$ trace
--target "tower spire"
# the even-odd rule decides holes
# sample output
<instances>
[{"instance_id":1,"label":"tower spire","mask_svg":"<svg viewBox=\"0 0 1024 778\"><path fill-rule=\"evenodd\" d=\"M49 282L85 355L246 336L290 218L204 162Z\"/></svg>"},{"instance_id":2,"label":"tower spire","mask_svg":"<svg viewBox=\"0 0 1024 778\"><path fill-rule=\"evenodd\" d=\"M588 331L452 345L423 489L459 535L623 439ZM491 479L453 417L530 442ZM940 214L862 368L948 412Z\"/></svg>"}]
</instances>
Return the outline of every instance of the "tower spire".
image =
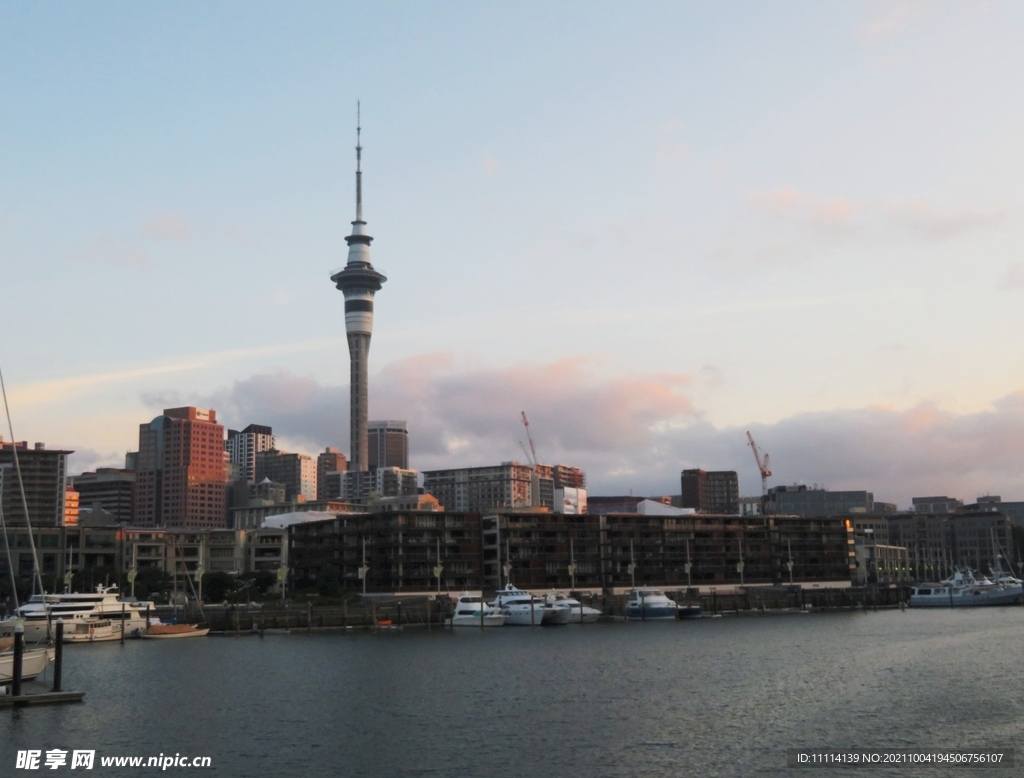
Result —
<instances>
[{"instance_id":1,"label":"tower spire","mask_svg":"<svg viewBox=\"0 0 1024 778\"><path fill-rule=\"evenodd\" d=\"M362 211L361 163L361 112L360 101L357 101L357 147L356 145L357 157L356 186L356 222L363 222Z\"/></svg>"}]
</instances>

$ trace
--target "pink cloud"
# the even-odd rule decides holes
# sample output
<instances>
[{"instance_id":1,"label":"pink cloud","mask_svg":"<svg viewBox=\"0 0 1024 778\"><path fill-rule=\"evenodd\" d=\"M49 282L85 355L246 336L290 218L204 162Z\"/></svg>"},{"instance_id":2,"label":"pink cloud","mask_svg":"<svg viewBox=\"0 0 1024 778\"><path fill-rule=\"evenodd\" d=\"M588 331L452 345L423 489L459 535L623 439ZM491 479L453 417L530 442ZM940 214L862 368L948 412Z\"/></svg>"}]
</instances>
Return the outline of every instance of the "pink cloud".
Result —
<instances>
[{"instance_id":1,"label":"pink cloud","mask_svg":"<svg viewBox=\"0 0 1024 778\"><path fill-rule=\"evenodd\" d=\"M193 236L186 218L180 213L165 212L156 216L143 226L143 232L151 237L164 241L181 242L188 240Z\"/></svg>"}]
</instances>

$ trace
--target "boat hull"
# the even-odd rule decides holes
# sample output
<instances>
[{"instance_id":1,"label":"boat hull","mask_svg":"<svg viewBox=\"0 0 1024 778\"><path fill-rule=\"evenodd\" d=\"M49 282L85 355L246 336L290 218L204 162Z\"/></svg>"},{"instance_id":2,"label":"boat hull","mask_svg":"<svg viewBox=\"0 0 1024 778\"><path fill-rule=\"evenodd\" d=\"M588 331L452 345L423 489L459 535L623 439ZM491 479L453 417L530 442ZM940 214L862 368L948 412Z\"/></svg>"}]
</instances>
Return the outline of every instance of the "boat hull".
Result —
<instances>
[{"instance_id":1,"label":"boat hull","mask_svg":"<svg viewBox=\"0 0 1024 778\"><path fill-rule=\"evenodd\" d=\"M674 606L667 606L658 605L654 606L644 606L642 610L639 606L627 607L626 612L627 619L632 620L676 620L678 608Z\"/></svg>"},{"instance_id":2,"label":"boat hull","mask_svg":"<svg viewBox=\"0 0 1024 778\"><path fill-rule=\"evenodd\" d=\"M199 627L196 625L176 625L154 624L142 636L148 639L172 639L202 637L206 636L210 631L209 627Z\"/></svg>"},{"instance_id":3,"label":"boat hull","mask_svg":"<svg viewBox=\"0 0 1024 778\"><path fill-rule=\"evenodd\" d=\"M453 627L474 627L479 629L481 626L481 620L478 614L476 617L470 616L455 616L446 620L446 626ZM488 614L483 617L483 627L500 627L505 625L506 619L504 614Z\"/></svg>"},{"instance_id":4,"label":"boat hull","mask_svg":"<svg viewBox=\"0 0 1024 778\"><path fill-rule=\"evenodd\" d=\"M505 626L539 626L543 624L544 614L544 608L539 606L532 608L525 606L509 606L507 605L502 607L507 611L508 616L505 622Z\"/></svg>"},{"instance_id":5,"label":"boat hull","mask_svg":"<svg viewBox=\"0 0 1024 778\"><path fill-rule=\"evenodd\" d=\"M571 620L571 613L567 607L547 607L543 609L542 624L546 626L563 625L569 624Z\"/></svg>"},{"instance_id":6,"label":"boat hull","mask_svg":"<svg viewBox=\"0 0 1024 778\"><path fill-rule=\"evenodd\" d=\"M908 607L919 608L945 608L1019 605L1024 595L1023 588L1019 585L1013 587L986 589L976 589L971 591L955 592L951 597L948 593L942 594L929 595L915 594L911 596L908 602Z\"/></svg>"},{"instance_id":7,"label":"boat hull","mask_svg":"<svg viewBox=\"0 0 1024 778\"><path fill-rule=\"evenodd\" d=\"M22 680L32 680L42 673L46 666L53 658L53 653L50 649L26 650L22 658ZM6 684L13 681L13 653L0 654L0 684Z\"/></svg>"}]
</instances>

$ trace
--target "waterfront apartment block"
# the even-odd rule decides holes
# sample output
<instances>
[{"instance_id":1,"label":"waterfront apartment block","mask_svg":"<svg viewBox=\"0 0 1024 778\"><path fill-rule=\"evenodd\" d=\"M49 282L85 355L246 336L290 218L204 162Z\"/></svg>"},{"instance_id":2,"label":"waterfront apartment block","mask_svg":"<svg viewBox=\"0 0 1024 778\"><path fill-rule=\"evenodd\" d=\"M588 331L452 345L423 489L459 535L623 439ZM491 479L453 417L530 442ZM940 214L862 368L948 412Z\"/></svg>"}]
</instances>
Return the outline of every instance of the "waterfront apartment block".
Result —
<instances>
[{"instance_id":1,"label":"waterfront apartment block","mask_svg":"<svg viewBox=\"0 0 1024 778\"><path fill-rule=\"evenodd\" d=\"M284 484L286 500L317 500L317 463L308 455L280 451L272 449L256 454L256 480L261 481L266 478L273 482Z\"/></svg>"},{"instance_id":2,"label":"waterfront apartment block","mask_svg":"<svg viewBox=\"0 0 1024 778\"><path fill-rule=\"evenodd\" d=\"M768 513L783 515L814 516L840 516L861 513L874 514L874 498L872 492L862 491L831 491L819 488L809 488L804 485L791 485L770 488L768 496Z\"/></svg>"},{"instance_id":3,"label":"waterfront apartment block","mask_svg":"<svg viewBox=\"0 0 1024 778\"><path fill-rule=\"evenodd\" d=\"M482 517L485 584L497 588L504 584L504 566L510 565L509 577L516 585L532 588L600 587L729 585L788 582L787 560L792 552L795 581L849 580L856 565L852 526L845 519L831 518L714 516L710 515L654 516L633 513L577 516L533 513L504 513Z\"/></svg>"},{"instance_id":4,"label":"waterfront apartment block","mask_svg":"<svg viewBox=\"0 0 1024 778\"><path fill-rule=\"evenodd\" d=\"M80 475L72 476L69 480L79 494L79 503L81 508L93 509L97 506L115 516L117 521L128 523L133 522L133 494L136 477L135 471L115 468L97 468L96 472L85 472Z\"/></svg>"},{"instance_id":5,"label":"waterfront apartment block","mask_svg":"<svg viewBox=\"0 0 1024 778\"><path fill-rule=\"evenodd\" d=\"M252 530L230 530L208 529L197 530L138 527L119 525L90 526L80 524L61 527L46 527L34 531L42 578L48 591L65 591L65 574L70 573L78 578L77 590L90 591L99 583L118 583L128 592L127 573L134 568L139 571L151 569L177 576L194 575L200 564L205 571L238 574L288 567L287 528L265 527ZM11 527L10 537L16 576L29 580L34 572L28 532ZM0 557L0 575L8 576L6 556Z\"/></svg>"},{"instance_id":6,"label":"waterfront apartment block","mask_svg":"<svg viewBox=\"0 0 1024 778\"><path fill-rule=\"evenodd\" d=\"M0 436L0 504L5 522L10 525L25 525L26 521L15 463L16 453L30 518L33 527L52 526L62 526L64 522L67 468L67 458L73 451L47 449L43 443L36 443L30 449L27 442L6 442Z\"/></svg>"},{"instance_id":7,"label":"waterfront apartment block","mask_svg":"<svg viewBox=\"0 0 1024 778\"><path fill-rule=\"evenodd\" d=\"M326 580L339 581L344 588L361 592L363 581L359 574L365 560L367 592L436 590L460 592L467 589L480 589L481 579L480 515L476 513L420 512L387 513L340 516L330 520L292 525L289 529L290 544L289 555L293 586L309 589ZM440 584L433 573L436 566L441 566Z\"/></svg>"},{"instance_id":8,"label":"waterfront apartment block","mask_svg":"<svg viewBox=\"0 0 1024 778\"><path fill-rule=\"evenodd\" d=\"M397 420L379 420L368 422L368 444L369 458L368 463L370 469L385 468L392 468L409 469L408 446L408 433L406 421Z\"/></svg>"},{"instance_id":9,"label":"waterfront apartment block","mask_svg":"<svg viewBox=\"0 0 1024 778\"><path fill-rule=\"evenodd\" d=\"M347 471L347 460L338 448L328 447L317 456L317 500L325 500L335 495L328 494L327 473L338 473Z\"/></svg>"},{"instance_id":10,"label":"waterfront apartment block","mask_svg":"<svg viewBox=\"0 0 1024 778\"><path fill-rule=\"evenodd\" d=\"M227 463L224 448L224 427L216 422L216 411L195 407L170 408L149 423L140 425L134 500L135 508L135 523L142 526L182 527L195 529L224 527L226 520Z\"/></svg>"},{"instance_id":11,"label":"waterfront apartment block","mask_svg":"<svg viewBox=\"0 0 1024 778\"><path fill-rule=\"evenodd\" d=\"M463 468L429 471L424 471L424 491L433 495L449 510L460 512L476 512L501 508L511 509L532 507L533 503L533 468L515 461L509 461L497 466Z\"/></svg>"},{"instance_id":12,"label":"waterfront apartment block","mask_svg":"<svg viewBox=\"0 0 1024 778\"><path fill-rule=\"evenodd\" d=\"M694 509L701 513L728 515L736 515L740 514L738 475L736 471L705 471L701 469L682 470L681 479L681 507Z\"/></svg>"},{"instance_id":13,"label":"waterfront apartment block","mask_svg":"<svg viewBox=\"0 0 1024 778\"><path fill-rule=\"evenodd\" d=\"M256 458L259 453L275 449L275 439L270 426L251 424L240 431L228 430L225 448L228 454L229 462L238 466L238 478L248 483L253 483L257 480L256 475Z\"/></svg>"}]
</instances>

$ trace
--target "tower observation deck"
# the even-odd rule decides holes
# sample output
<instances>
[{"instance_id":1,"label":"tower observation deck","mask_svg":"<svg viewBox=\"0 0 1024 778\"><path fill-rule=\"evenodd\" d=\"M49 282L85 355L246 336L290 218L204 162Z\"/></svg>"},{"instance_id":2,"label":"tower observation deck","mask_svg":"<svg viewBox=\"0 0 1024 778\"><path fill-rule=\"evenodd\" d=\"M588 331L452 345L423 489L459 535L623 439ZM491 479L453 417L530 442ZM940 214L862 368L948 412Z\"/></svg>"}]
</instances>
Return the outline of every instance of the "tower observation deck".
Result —
<instances>
[{"instance_id":1,"label":"tower observation deck","mask_svg":"<svg viewBox=\"0 0 1024 778\"><path fill-rule=\"evenodd\" d=\"M361 170L361 126L357 121L356 219L352 223L352 233L345 238L349 248L347 264L342 270L332 275L331 280L345 296L345 321L350 360L350 450L349 470L368 471L368 358L373 322L373 301L375 295L387 278L372 267L370 259L370 245L372 238L366 231L366 224L362 215Z\"/></svg>"}]
</instances>

